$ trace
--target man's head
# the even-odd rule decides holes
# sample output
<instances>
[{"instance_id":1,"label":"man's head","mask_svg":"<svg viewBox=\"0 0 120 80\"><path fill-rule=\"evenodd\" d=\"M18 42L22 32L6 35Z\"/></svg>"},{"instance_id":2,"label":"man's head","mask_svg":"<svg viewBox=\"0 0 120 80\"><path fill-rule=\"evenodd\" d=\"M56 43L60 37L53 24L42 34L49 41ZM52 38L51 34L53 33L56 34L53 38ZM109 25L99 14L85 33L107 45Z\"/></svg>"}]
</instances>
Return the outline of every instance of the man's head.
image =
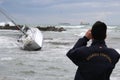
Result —
<instances>
[{"instance_id":1,"label":"man's head","mask_svg":"<svg viewBox=\"0 0 120 80\"><path fill-rule=\"evenodd\" d=\"M106 34L107 28L106 24L100 21L97 21L92 27L91 31L92 37L93 39L100 40L104 40L106 38Z\"/></svg>"}]
</instances>

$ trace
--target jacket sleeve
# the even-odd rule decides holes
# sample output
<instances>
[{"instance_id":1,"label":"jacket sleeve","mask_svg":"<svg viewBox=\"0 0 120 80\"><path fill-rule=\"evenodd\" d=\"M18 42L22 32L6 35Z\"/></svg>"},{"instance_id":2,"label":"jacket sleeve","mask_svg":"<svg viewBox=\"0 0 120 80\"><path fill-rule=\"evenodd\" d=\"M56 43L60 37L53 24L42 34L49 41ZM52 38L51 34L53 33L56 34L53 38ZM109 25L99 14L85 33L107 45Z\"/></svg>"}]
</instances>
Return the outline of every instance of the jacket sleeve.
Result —
<instances>
[{"instance_id":1,"label":"jacket sleeve","mask_svg":"<svg viewBox=\"0 0 120 80\"><path fill-rule=\"evenodd\" d=\"M85 46L87 45L87 41L89 41L89 39L88 38L84 36L84 37L79 39L74 46L73 49L80 47Z\"/></svg>"},{"instance_id":2,"label":"jacket sleeve","mask_svg":"<svg viewBox=\"0 0 120 80\"><path fill-rule=\"evenodd\" d=\"M90 40L88 39L84 36L84 37L79 39L72 49L69 50L67 54L67 56L74 64L79 65L79 64L82 59L82 56L81 59L79 57L84 55L84 53L82 53L82 49L84 52L83 46L86 46L88 41Z\"/></svg>"}]
</instances>

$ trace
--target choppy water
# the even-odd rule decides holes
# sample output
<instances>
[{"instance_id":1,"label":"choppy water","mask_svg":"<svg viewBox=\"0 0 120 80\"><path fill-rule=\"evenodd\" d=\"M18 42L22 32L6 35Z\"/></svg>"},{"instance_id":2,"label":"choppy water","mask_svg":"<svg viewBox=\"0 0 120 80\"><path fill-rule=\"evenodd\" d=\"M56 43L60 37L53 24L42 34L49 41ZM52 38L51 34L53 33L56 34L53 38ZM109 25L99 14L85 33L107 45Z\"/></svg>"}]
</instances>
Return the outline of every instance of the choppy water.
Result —
<instances>
[{"instance_id":1,"label":"choppy water","mask_svg":"<svg viewBox=\"0 0 120 80\"><path fill-rule=\"evenodd\" d=\"M7 30L0 30L0 80L73 80L77 68L66 56L67 51L73 46L80 36L81 37L82 37L89 27L85 27L79 26L75 27L63 26L66 27L67 31L59 32L54 32L50 31L42 32L44 36L43 48L39 51L27 51L21 50L16 40L18 39L18 38L21 33L19 31ZM111 27L109 27L108 34L108 38L106 39L108 46L113 47L118 51L120 52L120 29L113 26ZM120 80L120 61L116 66L111 78L113 80Z\"/></svg>"}]
</instances>

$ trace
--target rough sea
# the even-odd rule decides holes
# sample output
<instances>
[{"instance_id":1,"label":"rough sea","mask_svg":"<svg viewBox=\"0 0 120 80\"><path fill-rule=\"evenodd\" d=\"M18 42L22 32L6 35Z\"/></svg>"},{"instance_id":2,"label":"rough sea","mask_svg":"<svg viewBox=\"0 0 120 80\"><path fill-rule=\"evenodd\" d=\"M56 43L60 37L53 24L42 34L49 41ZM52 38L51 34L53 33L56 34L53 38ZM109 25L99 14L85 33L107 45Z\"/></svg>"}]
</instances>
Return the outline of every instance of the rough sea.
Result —
<instances>
[{"instance_id":1,"label":"rough sea","mask_svg":"<svg viewBox=\"0 0 120 80\"><path fill-rule=\"evenodd\" d=\"M91 28L91 26L87 26L83 25L84 26L77 25L79 26L56 26L59 27L63 27L67 30L65 31L60 32L48 31L42 31L44 37L43 46L41 50L39 51L27 51L20 49L20 47L17 41L17 40L22 33L20 31L12 30L0 30L0 80L73 80L77 68L66 56L66 54L70 48L72 48L78 39L84 35L87 30ZM108 46L114 48L120 53L120 26L108 26L108 30L106 42ZM111 80L120 80L120 61L119 61L116 66L111 76ZM89 45L91 42L91 41L87 44Z\"/></svg>"}]
</instances>

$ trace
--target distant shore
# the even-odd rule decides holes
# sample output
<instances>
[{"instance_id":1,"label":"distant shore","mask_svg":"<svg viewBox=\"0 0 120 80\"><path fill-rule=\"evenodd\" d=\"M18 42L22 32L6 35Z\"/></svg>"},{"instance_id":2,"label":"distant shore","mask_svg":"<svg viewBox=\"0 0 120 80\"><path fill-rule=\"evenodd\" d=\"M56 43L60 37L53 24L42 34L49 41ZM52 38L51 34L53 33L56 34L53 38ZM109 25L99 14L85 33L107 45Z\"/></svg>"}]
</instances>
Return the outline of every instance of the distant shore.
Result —
<instances>
[{"instance_id":1,"label":"distant shore","mask_svg":"<svg viewBox=\"0 0 120 80\"><path fill-rule=\"evenodd\" d=\"M62 32L60 31L65 31L67 30L62 27L59 27L59 28L55 26L47 26L45 27L37 26L35 27L42 31L55 31ZM0 26L0 29L4 29L13 30L18 30L20 29L18 28L22 29L23 25L19 25L18 24L19 28L17 26L11 26L8 24L4 25L6 26Z\"/></svg>"}]
</instances>

